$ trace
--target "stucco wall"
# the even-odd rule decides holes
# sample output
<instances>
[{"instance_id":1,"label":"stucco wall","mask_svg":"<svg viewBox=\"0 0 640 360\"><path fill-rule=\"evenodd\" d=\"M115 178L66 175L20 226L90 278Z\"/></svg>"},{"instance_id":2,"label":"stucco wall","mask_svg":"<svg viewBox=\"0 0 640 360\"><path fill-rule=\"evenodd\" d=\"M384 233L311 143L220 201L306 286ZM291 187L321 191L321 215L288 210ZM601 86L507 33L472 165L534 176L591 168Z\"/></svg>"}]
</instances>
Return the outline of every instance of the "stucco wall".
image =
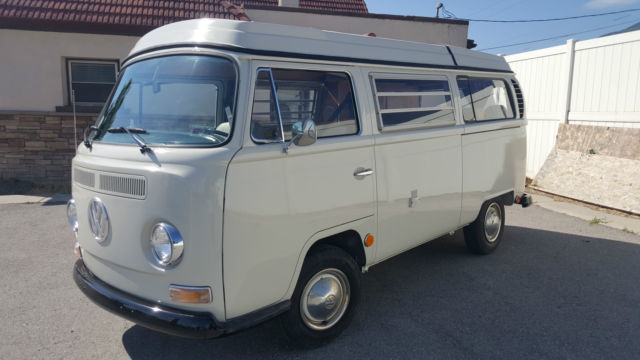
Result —
<instances>
[{"instance_id":1,"label":"stucco wall","mask_svg":"<svg viewBox=\"0 0 640 360\"><path fill-rule=\"evenodd\" d=\"M379 37L437 44L444 44L465 47L467 42L468 25L405 20L385 19L366 17L340 16L336 15L322 15L310 13L264 10L248 8L244 10L250 18L255 21L280 24L311 27L328 30L357 34L375 33Z\"/></svg>"},{"instance_id":2,"label":"stucco wall","mask_svg":"<svg viewBox=\"0 0 640 360\"><path fill-rule=\"evenodd\" d=\"M0 78L0 110L54 111L56 106L68 105L66 70L66 59L70 58L123 60L138 39L134 36L121 36L34 31L0 29Z\"/></svg>"}]
</instances>

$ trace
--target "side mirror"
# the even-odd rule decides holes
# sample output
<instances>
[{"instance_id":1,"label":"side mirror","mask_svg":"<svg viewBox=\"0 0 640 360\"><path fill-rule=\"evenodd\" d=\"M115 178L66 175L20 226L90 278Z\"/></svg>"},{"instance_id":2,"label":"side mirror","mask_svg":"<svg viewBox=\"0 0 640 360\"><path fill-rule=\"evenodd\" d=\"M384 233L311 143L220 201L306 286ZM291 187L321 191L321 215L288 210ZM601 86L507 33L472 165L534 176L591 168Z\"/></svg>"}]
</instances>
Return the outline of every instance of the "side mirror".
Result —
<instances>
[{"instance_id":1,"label":"side mirror","mask_svg":"<svg viewBox=\"0 0 640 360\"><path fill-rule=\"evenodd\" d=\"M317 139L317 130L315 122L311 120L306 120L304 121L298 121L292 125L292 136L291 140L287 143L283 149L285 153L288 152L289 147L293 144L297 146L306 146L311 145L315 143Z\"/></svg>"}]
</instances>

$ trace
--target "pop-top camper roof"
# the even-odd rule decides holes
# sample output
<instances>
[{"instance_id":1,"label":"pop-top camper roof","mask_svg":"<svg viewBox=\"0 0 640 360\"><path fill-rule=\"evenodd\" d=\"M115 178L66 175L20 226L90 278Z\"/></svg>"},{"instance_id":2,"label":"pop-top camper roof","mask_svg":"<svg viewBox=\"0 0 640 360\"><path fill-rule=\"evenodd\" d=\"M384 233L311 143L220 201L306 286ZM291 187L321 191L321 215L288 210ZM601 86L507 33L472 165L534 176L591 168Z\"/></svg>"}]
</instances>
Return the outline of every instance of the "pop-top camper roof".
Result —
<instances>
[{"instance_id":1,"label":"pop-top camper roof","mask_svg":"<svg viewBox=\"0 0 640 360\"><path fill-rule=\"evenodd\" d=\"M322 59L332 61L341 61L396 65L508 72L512 72L505 60L501 57L457 47L364 36L302 27L254 22L214 19L196 19L173 23L156 29L141 38L130 53L130 58L142 53L162 48L197 45L203 47L211 47L252 54L289 57Z\"/></svg>"}]
</instances>

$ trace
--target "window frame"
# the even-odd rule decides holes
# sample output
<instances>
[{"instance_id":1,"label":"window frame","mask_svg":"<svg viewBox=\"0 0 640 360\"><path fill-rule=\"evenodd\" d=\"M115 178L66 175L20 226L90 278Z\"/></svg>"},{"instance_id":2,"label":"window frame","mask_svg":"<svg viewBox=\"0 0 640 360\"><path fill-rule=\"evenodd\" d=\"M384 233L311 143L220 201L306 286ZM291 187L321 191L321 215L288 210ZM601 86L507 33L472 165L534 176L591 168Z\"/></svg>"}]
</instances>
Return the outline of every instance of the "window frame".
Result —
<instances>
[{"instance_id":1,"label":"window frame","mask_svg":"<svg viewBox=\"0 0 640 360\"><path fill-rule=\"evenodd\" d=\"M451 82L450 75L446 73L438 73L434 72L426 73L389 73L371 72L369 75L370 84L373 95L375 106L378 130L384 132L424 129L441 129L458 125L455 96ZM385 126L382 118L383 112L380 106L379 96L389 96L379 94L386 94L389 92L377 92L376 81L379 79L405 80L434 80L445 81L449 87L448 95L451 100L451 108L430 107L424 108L408 108L403 111L392 111L397 109L393 109L385 113L396 113L417 111L424 110L450 110L453 117L453 123L444 125L435 125L426 123L420 124L392 125ZM406 92L407 96L419 96L418 93L427 94L426 92ZM404 94L401 92L394 92L397 94Z\"/></svg>"},{"instance_id":2,"label":"window frame","mask_svg":"<svg viewBox=\"0 0 640 360\"><path fill-rule=\"evenodd\" d=\"M252 142L257 145L278 144L286 144L288 140L284 136L282 116L278 119L280 123L282 134L281 138L277 140L258 139L254 137L252 129L255 95L258 78L260 72L265 71L271 74L273 82L272 85L276 87L277 94L277 80L273 75L273 70L309 71L313 72L336 73L344 74L347 78L350 86L352 99L354 108L354 116L356 121L357 131L352 134L346 134L317 137L317 141L323 141L327 139L337 138L351 136L360 136L363 129L360 116L358 101L357 91L354 80L354 75L349 71L343 68L334 68L322 66L326 64L287 64L271 62L258 63L254 68L252 81L249 102L251 105L247 112L248 118L248 127L249 136ZM280 110L278 106L275 112L280 113ZM280 101L276 98L275 102L277 105ZM275 90L271 89L272 94Z\"/></svg>"},{"instance_id":3,"label":"window frame","mask_svg":"<svg viewBox=\"0 0 640 360\"><path fill-rule=\"evenodd\" d=\"M510 82L505 78L498 76L484 76L462 75L456 75L454 81L458 95L458 101L459 101L463 124L478 124L492 122L496 122L514 120L519 120L519 109L517 109L515 105L513 91ZM462 93L457 81L462 80L479 80L502 81L507 94L513 115L514 116L509 118L495 119L479 120L478 121L474 104L472 96L470 104L472 108L474 119L468 121L464 119L463 111Z\"/></svg>"},{"instance_id":4,"label":"window frame","mask_svg":"<svg viewBox=\"0 0 640 360\"><path fill-rule=\"evenodd\" d=\"M72 84L73 84L72 75L72 63L82 63L103 64L107 64L114 65L115 75L115 80L113 84L113 88L118 82L118 77L121 70L120 67L120 59L99 59L77 58L66 58L66 73L68 105L73 105L73 97L72 93L73 89ZM95 102L74 102L78 106L99 107L103 106L111 97L112 88L110 93L105 100L106 101L101 103Z\"/></svg>"}]
</instances>

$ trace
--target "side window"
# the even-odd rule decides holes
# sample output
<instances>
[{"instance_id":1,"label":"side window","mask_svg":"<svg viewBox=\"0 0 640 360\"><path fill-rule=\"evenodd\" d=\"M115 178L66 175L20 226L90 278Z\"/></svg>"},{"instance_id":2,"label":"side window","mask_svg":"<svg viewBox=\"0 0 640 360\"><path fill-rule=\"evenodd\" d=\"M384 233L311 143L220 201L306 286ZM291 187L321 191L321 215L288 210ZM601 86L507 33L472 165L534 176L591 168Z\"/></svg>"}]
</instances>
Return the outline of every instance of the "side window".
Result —
<instances>
[{"instance_id":1,"label":"side window","mask_svg":"<svg viewBox=\"0 0 640 360\"><path fill-rule=\"evenodd\" d=\"M410 78L401 79L384 77L380 78L374 77L374 81L382 128L387 127L432 127L454 125L455 121L449 84L446 76L430 76L422 79Z\"/></svg>"},{"instance_id":2,"label":"side window","mask_svg":"<svg viewBox=\"0 0 640 360\"><path fill-rule=\"evenodd\" d=\"M505 81L501 79L477 78L458 77L457 82L460 92L463 115L465 122L496 120L511 119L515 117L511 96Z\"/></svg>"},{"instance_id":3,"label":"side window","mask_svg":"<svg viewBox=\"0 0 640 360\"><path fill-rule=\"evenodd\" d=\"M272 69L282 120L282 128L285 140L291 139L291 126L298 121L313 120L317 126L318 138L356 134L359 130L350 79L347 74L336 72L297 70ZM251 125L252 138L258 142L269 142L280 141L282 137L276 102L273 95L269 70L259 71L255 89Z\"/></svg>"}]
</instances>

